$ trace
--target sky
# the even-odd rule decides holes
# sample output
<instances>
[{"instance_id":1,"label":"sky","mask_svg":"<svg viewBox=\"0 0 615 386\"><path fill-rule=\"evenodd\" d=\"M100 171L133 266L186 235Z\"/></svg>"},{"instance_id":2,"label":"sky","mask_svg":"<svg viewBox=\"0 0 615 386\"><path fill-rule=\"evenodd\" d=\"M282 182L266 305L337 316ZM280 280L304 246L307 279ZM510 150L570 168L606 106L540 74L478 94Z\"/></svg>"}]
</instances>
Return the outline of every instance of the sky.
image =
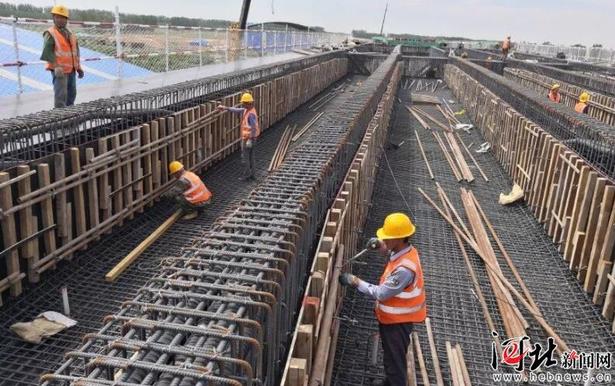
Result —
<instances>
[{"instance_id":1,"label":"sky","mask_svg":"<svg viewBox=\"0 0 615 386\"><path fill-rule=\"evenodd\" d=\"M410 33L424 35L464 36L468 38L498 40L510 34L513 41L543 42L548 41L558 44L580 44L588 45L599 43L606 47L615 48L615 0L391 0L384 28L384 33ZM327 31L340 32L349 32L355 28L378 32L387 0L252 0L248 22L275 21L288 21L302 24L323 26ZM239 18L242 0L134 0L123 1L113 0L57 0L71 8L92 8L112 10L119 4L120 12L235 20ZM53 5L53 0L27 0L28 4L39 6ZM11 3L24 3L24 1L7 0Z\"/></svg>"}]
</instances>

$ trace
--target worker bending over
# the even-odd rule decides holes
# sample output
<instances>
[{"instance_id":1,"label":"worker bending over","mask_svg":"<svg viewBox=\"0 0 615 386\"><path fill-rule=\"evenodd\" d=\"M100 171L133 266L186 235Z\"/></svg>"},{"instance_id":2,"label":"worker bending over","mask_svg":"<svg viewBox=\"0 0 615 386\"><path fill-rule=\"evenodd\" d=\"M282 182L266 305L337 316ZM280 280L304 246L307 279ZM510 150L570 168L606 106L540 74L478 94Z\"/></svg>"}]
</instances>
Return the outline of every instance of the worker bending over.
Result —
<instances>
[{"instance_id":1,"label":"worker bending over","mask_svg":"<svg viewBox=\"0 0 615 386\"><path fill-rule=\"evenodd\" d=\"M62 5L54 5L51 10L54 25L46 30L43 34L44 40L44 46L40 59L47 62L46 69L51 72L54 92L54 107L57 108L74 105L76 97L76 73L80 79L85 75L80 65L79 48L76 35L66 27L69 16L68 8Z\"/></svg>"},{"instance_id":2,"label":"worker bending over","mask_svg":"<svg viewBox=\"0 0 615 386\"><path fill-rule=\"evenodd\" d=\"M414 234L415 228L408 216L402 213L394 213L387 216L382 227L377 232L377 238L369 239L367 248L380 250L381 254L387 258L387 263L377 285L368 283L349 273L343 273L339 278L340 284L351 286L370 297L376 300L375 312L379 325L379 330L384 353L384 365L386 377L382 385L389 386L407 386L408 378L406 356L412 330L413 323L422 323L426 318L426 299L424 287L423 274L417 250L409 242L410 237Z\"/></svg>"},{"instance_id":3,"label":"worker bending over","mask_svg":"<svg viewBox=\"0 0 615 386\"><path fill-rule=\"evenodd\" d=\"M548 94L548 98L552 101L556 103L560 103L561 99L561 96L559 92L560 86L559 84L553 84Z\"/></svg>"},{"instance_id":4,"label":"worker bending over","mask_svg":"<svg viewBox=\"0 0 615 386\"><path fill-rule=\"evenodd\" d=\"M169 166L169 171L172 177L176 180L171 189L164 194L164 196L176 199L180 207L185 212L183 219L187 220L196 218L199 212L211 203L212 194L198 176L193 172L185 170L183 164L178 161L172 161Z\"/></svg>"},{"instance_id":5,"label":"worker bending over","mask_svg":"<svg viewBox=\"0 0 615 386\"><path fill-rule=\"evenodd\" d=\"M508 56L509 51L511 48L511 36L507 36L502 43L502 52L504 59Z\"/></svg>"},{"instance_id":6,"label":"worker bending over","mask_svg":"<svg viewBox=\"0 0 615 386\"><path fill-rule=\"evenodd\" d=\"M260 127L258 121L258 116L254 104L254 99L250 93L243 93L240 100L243 106L239 108L229 107L220 105L216 108L221 111L228 111L242 115L241 126L241 160L245 167L244 174L241 179L247 180L254 179L255 159L255 151L254 147L257 139L260 135Z\"/></svg>"},{"instance_id":7,"label":"worker bending over","mask_svg":"<svg viewBox=\"0 0 615 386\"><path fill-rule=\"evenodd\" d=\"M588 113L588 104L590 97L589 93L584 91L580 94L579 98L579 102L575 105L575 111L579 113L586 114Z\"/></svg>"}]
</instances>

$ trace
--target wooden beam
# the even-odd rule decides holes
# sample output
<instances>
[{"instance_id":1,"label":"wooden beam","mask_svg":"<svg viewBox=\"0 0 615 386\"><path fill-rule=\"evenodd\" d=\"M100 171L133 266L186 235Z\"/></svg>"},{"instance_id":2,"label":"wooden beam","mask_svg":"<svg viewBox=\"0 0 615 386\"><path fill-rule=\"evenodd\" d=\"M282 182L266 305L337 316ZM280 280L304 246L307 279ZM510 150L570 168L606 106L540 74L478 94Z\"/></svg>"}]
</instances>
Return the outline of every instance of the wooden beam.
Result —
<instances>
[{"instance_id":1,"label":"wooden beam","mask_svg":"<svg viewBox=\"0 0 615 386\"><path fill-rule=\"evenodd\" d=\"M152 233L127 255L112 269L105 275L105 280L108 282L113 282L150 246L161 236L179 219L182 214L182 210L178 210L172 215Z\"/></svg>"}]
</instances>

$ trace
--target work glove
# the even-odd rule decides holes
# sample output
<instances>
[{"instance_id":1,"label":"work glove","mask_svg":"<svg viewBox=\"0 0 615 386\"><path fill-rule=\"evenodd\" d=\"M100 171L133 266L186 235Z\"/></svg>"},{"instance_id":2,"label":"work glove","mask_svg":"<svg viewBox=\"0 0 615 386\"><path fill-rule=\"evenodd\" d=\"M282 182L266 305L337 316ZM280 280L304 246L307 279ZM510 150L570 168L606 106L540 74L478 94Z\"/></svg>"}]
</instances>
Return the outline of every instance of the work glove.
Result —
<instances>
[{"instance_id":1,"label":"work glove","mask_svg":"<svg viewBox=\"0 0 615 386\"><path fill-rule=\"evenodd\" d=\"M251 139L248 139L246 142L246 147L247 149L251 149L253 145L253 143Z\"/></svg>"},{"instance_id":2,"label":"work glove","mask_svg":"<svg viewBox=\"0 0 615 386\"><path fill-rule=\"evenodd\" d=\"M58 66L54 68L54 74L56 78L63 78L65 75L63 68L59 66Z\"/></svg>"},{"instance_id":3,"label":"work glove","mask_svg":"<svg viewBox=\"0 0 615 386\"><path fill-rule=\"evenodd\" d=\"M342 286L350 286L355 287L358 283L358 278L355 276L349 273L342 273L339 277L339 281Z\"/></svg>"},{"instance_id":4,"label":"work glove","mask_svg":"<svg viewBox=\"0 0 615 386\"><path fill-rule=\"evenodd\" d=\"M78 78L81 79L84 77L84 72L80 67L77 71L78 75Z\"/></svg>"},{"instance_id":5,"label":"work glove","mask_svg":"<svg viewBox=\"0 0 615 386\"><path fill-rule=\"evenodd\" d=\"M378 238L374 237L372 237L367 241L366 246L366 247L364 248L373 250L380 249L382 243Z\"/></svg>"}]
</instances>

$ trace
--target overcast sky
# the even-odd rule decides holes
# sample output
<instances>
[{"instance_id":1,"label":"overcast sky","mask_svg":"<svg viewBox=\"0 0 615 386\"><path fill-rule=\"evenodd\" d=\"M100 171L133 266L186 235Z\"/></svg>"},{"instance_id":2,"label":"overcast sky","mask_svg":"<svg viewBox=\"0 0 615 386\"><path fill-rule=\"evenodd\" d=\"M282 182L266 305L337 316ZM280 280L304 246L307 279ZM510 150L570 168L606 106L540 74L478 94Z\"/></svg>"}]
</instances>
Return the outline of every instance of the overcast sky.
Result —
<instances>
[{"instance_id":1,"label":"overcast sky","mask_svg":"<svg viewBox=\"0 0 615 386\"><path fill-rule=\"evenodd\" d=\"M615 0L391 0L384 31L395 33L410 33L432 35L464 36L469 38L500 39L507 34L512 35L513 40L541 42L546 41L565 44L581 43L587 45L596 42L615 49ZM303 24L323 26L328 31L349 32L353 29L364 29L370 31L379 31L386 0L253 0L248 22L273 21L290 21ZM131 0L127 1L109 0L57 0L69 7L106 9L111 10L118 4L121 12L236 20L239 16L242 0ZM26 2L38 6L50 6L54 1L30 0ZM12 3L24 3L24 1L7 0Z\"/></svg>"}]
</instances>

